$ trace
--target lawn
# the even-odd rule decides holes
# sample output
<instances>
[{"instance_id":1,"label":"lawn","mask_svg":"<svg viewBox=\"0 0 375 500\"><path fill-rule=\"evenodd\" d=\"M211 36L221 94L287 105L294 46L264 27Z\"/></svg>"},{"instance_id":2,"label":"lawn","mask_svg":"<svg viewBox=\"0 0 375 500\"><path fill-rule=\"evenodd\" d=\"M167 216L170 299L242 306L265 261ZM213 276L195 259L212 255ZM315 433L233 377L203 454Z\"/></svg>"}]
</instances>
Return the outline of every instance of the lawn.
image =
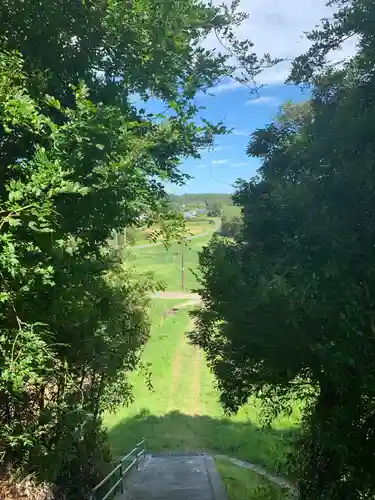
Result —
<instances>
[{"instance_id":1,"label":"lawn","mask_svg":"<svg viewBox=\"0 0 375 500\"><path fill-rule=\"evenodd\" d=\"M147 440L148 449L152 451L204 451L229 455L262 465L272 472L285 472L286 455L291 440L298 428L298 414L295 410L290 418L279 419L271 429L263 429L259 422L259 406L256 400L252 401L240 411L238 415L231 417L225 416L218 402L218 394L214 386L213 378L206 365L203 353L188 344L185 333L192 325L187 309L181 309L172 314L171 309L177 305L175 301L154 300L152 304L153 325L151 338L143 354L143 363L149 367L153 389L149 390L143 376L137 374L133 376L135 401L131 406L122 408L116 414L108 415L105 421L109 431L110 443L115 457L119 458L144 436Z\"/></svg>"},{"instance_id":2,"label":"lawn","mask_svg":"<svg viewBox=\"0 0 375 500\"><path fill-rule=\"evenodd\" d=\"M198 284L194 274L197 270L198 260L198 253L209 240L211 236L207 235L192 239L185 245L174 243L167 249L162 245L152 245L142 248L133 248L128 250L125 257L126 262L135 267L137 274L142 275L150 273L156 281L162 283L168 291L182 291L182 263L184 263L184 291L191 291Z\"/></svg>"}]
</instances>

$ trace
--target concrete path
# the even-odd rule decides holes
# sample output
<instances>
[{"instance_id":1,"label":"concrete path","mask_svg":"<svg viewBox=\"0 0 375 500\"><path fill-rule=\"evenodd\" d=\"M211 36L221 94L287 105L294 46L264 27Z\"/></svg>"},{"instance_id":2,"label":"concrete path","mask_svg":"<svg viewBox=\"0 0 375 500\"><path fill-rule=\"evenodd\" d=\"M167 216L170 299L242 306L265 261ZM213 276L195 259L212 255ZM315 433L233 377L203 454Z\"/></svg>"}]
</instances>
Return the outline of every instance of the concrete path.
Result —
<instances>
[{"instance_id":1,"label":"concrete path","mask_svg":"<svg viewBox=\"0 0 375 500\"><path fill-rule=\"evenodd\" d=\"M220 478L217 472L213 458L204 454L179 454L156 454L148 456L138 471L134 470L126 482L127 493L115 500L228 500Z\"/></svg>"}]
</instances>

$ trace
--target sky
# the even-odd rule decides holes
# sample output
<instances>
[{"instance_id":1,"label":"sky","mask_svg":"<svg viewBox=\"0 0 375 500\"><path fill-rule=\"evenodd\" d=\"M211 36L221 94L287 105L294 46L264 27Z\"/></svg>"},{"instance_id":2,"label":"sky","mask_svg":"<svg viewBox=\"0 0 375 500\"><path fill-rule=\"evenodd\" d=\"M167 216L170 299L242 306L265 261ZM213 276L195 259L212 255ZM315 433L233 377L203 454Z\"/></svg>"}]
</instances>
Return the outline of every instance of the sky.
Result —
<instances>
[{"instance_id":1,"label":"sky","mask_svg":"<svg viewBox=\"0 0 375 500\"><path fill-rule=\"evenodd\" d=\"M205 106L205 117L215 122L223 120L226 126L234 131L231 134L217 137L212 151L202 151L202 159L188 159L183 161L181 169L193 177L182 187L167 185L167 190L173 194L215 192L225 193L233 192L233 183L237 178L249 179L254 176L259 165L259 160L246 156L246 149L251 133L269 123L281 104L289 99L296 102L309 98L308 92L297 87L283 84L290 71L290 62L284 62L262 73L256 82L263 86L258 95L251 95L248 89L234 81L224 80L211 90L212 96L202 94L196 98L197 104ZM237 30L236 35L241 39L249 38L254 44L254 51L260 55L268 52L273 57L278 57L290 60L307 50L310 43L303 33L313 29L322 18L331 17L334 11L332 7L326 7L325 0L241 0L239 9L249 14L249 18ZM331 54L330 59L335 62L347 58L355 52L355 41L349 40L342 48L340 52ZM205 47L222 49L216 37L212 36L204 41ZM214 3L223 3L223 0L215 0ZM224 2L229 4L230 0Z\"/></svg>"}]
</instances>

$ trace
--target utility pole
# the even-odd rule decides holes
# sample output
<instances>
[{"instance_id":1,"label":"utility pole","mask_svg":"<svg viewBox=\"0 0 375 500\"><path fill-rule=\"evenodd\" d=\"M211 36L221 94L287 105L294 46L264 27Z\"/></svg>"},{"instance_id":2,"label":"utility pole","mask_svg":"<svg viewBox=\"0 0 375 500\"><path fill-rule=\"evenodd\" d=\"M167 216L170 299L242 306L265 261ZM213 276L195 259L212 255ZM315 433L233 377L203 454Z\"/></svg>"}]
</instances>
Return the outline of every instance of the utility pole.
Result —
<instances>
[{"instance_id":1,"label":"utility pole","mask_svg":"<svg viewBox=\"0 0 375 500\"><path fill-rule=\"evenodd\" d=\"M182 247L181 254L181 284L182 292L184 292L184 244L181 244L181 249Z\"/></svg>"}]
</instances>

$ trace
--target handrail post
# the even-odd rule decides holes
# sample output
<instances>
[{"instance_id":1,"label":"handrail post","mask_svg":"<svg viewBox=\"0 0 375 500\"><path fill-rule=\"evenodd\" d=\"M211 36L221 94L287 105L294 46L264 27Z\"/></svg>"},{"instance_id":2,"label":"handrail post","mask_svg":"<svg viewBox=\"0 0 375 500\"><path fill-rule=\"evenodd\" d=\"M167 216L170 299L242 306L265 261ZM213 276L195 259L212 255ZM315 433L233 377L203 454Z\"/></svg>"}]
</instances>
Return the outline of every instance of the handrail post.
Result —
<instances>
[{"instance_id":1,"label":"handrail post","mask_svg":"<svg viewBox=\"0 0 375 500\"><path fill-rule=\"evenodd\" d=\"M124 494L124 485L123 468L123 462L121 459L120 472L120 479L121 477L120 488L121 494Z\"/></svg>"},{"instance_id":2,"label":"handrail post","mask_svg":"<svg viewBox=\"0 0 375 500\"><path fill-rule=\"evenodd\" d=\"M139 462L143 454L144 460L146 457L146 441L144 437L136 446L132 451L122 458L118 464L102 481L93 488L90 495L89 500L108 500L110 496L120 485L121 494L123 495L126 489L125 487L124 480L127 473L135 466L138 472L140 470L140 466ZM108 492L103 496L101 494L98 499L97 492L98 488L104 486L109 480L113 481L113 475L117 473L117 471L120 471L120 479L114 481L115 482ZM124 461L131 459L131 463L128 465L125 464L125 469L124 466Z\"/></svg>"}]
</instances>

